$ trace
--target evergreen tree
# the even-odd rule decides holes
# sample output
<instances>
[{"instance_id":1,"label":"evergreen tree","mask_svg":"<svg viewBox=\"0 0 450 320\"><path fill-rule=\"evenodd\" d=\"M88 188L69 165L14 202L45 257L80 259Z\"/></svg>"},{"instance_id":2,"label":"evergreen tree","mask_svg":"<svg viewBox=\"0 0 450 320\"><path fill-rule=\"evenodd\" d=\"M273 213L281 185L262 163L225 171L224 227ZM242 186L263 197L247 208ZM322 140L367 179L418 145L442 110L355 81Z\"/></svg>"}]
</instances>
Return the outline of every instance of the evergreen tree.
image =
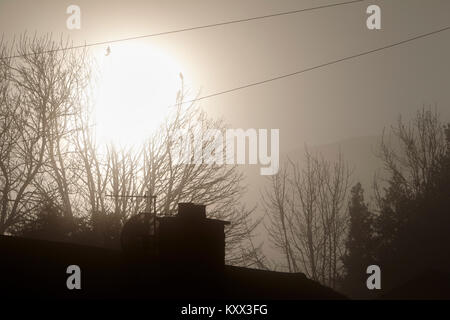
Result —
<instances>
[{"instance_id":1,"label":"evergreen tree","mask_svg":"<svg viewBox=\"0 0 450 320\"><path fill-rule=\"evenodd\" d=\"M345 275L342 284L342 290L351 297L362 298L366 297L367 290L366 285L366 280L367 276L366 271L367 266L374 264L373 249L373 229L372 231L373 218L372 214L369 210L367 205L364 201L364 191L359 181L351 190L351 197L348 204L349 218L350 216L348 237L346 243L346 253L343 258L343 263L345 270Z\"/></svg>"},{"instance_id":2,"label":"evergreen tree","mask_svg":"<svg viewBox=\"0 0 450 320\"><path fill-rule=\"evenodd\" d=\"M68 237L72 234L74 227L72 220L64 217L61 209L51 201L45 201L37 211L35 218L27 222L17 234L24 237L44 240L61 241L67 241Z\"/></svg>"}]
</instances>

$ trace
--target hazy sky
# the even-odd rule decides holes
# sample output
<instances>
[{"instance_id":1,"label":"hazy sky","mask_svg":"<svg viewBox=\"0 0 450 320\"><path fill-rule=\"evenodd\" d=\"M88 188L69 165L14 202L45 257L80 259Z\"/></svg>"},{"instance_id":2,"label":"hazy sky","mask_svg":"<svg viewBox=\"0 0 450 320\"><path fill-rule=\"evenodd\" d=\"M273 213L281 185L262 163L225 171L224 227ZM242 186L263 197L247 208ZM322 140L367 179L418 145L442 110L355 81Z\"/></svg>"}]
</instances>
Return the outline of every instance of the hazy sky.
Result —
<instances>
[{"instance_id":1,"label":"hazy sky","mask_svg":"<svg viewBox=\"0 0 450 320\"><path fill-rule=\"evenodd\" d=\"M383 127L393 123L400 112L409 118L422 105L437 104L444 119L450 120L450 31L436 35L381 52L278 81L202 101L202 106L214 115L223 117L234 128L279 128L282 152L305 144L321 144L351 137L379 134ZM208 94L298 70L385 45L445 27L450 25L450 0L391 0L387 1L371 1L261 20L164 36L139 41L150 43L175 58L181 65L194 90L202 89L202 94ZM86 1L0 0L0 30L7 39L24 31L70 35L76 44L115 39L292 10L339 2L338 0L256 1ZM378 4L382 10L382 31L370 31L365 27L366 9L369 4ZM72 3L81 7L82 19L81 30L69 31L66 27L66 7Z\"/></svg>"}]
</instances>

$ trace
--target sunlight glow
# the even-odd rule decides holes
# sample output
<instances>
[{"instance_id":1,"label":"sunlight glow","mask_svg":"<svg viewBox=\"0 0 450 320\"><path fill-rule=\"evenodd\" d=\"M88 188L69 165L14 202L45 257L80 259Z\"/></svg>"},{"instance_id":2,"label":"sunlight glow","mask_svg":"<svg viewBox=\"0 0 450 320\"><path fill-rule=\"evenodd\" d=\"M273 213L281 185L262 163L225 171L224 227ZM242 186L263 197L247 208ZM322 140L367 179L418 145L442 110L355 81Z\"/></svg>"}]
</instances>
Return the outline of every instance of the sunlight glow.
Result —
<instances>
[{"instance_id":1,"label":"sunlight glow","mask_svg":"<svg viewBox=\"0 0 450 320\"><path fill-rule=\"evenodd\" d=\"M180 67L176 61L166 53L154 47L147 45L125 44L111 45L109 56L106 48L96 54L100 71L100 76L95 101L95 119L97 136L100 142L114 143L119 146L134 146L143 142L156 130L167 115L175 101L178 90L181 88Z\"/></svg>"}]
</instances>

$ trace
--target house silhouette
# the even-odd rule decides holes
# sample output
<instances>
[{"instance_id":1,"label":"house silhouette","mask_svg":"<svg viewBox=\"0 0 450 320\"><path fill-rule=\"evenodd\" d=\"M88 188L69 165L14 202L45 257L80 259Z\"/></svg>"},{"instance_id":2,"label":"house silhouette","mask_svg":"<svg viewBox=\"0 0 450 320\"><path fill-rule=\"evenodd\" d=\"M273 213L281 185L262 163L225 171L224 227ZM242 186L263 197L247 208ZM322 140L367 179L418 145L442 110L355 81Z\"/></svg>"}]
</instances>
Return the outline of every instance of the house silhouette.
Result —
<instances>
[{"instance_id":1,"label":"house silhouette","mask_svg":"<svg viewBox=\"0 0 450 320\"><path fill-rule=\"evenodd\" d=\"M0 236L0 255L7 258L0 265L0 273L1 295L7 293L9 297L104 298L128 298L161 299L186 298L219 299L343 299L342 295L309 279L302 273L285 273L225 265L225 228L230 222L207 218L205 206L191 203L179 203L178 215L171 217L159 217L155 223L156 229L152 234L126 238L122 251L74 244L6 236ZM77 265L81 268L82 280L81 290L68 290L66 286L67 275L66 270L69 265ZM146 227L136 228L140 222L149 223L149 219L144 215L137 219L130 219L130 224L124 226L124 232L135 230L145 233Z\"/></svg>"}]
</instances>

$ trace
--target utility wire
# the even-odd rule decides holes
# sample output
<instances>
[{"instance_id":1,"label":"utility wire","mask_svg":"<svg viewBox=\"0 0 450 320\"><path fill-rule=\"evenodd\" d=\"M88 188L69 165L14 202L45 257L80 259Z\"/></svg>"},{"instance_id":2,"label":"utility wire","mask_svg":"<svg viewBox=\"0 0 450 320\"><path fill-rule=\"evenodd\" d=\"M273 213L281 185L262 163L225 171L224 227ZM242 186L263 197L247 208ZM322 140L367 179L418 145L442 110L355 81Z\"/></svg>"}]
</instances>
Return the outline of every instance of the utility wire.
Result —
<instances>
[{"instance_id":1,"label":"utility wire","mask_svg":"<svg viewBox=\"0 0 450 320\"><path fill-rule=\"evenodd\" d=\"M176 105L191 103L206 99L217 96L260 85L274 81L294 76L314 70L349 60L391 48L405 44L410 42L446 31L450 30L450 26L441 29L417 36L398 42L381 47L342 58L311 67L290 73L278 76L264 80L256 82L251 83L230 89L214 93L199 97L195 99L184 101L171 106L178 106Z\"/></svg>"},{"instance_id":2,"label":"utility wire","mask_svg":"<svg viewBox=\"0 0 450 320\"><path fill-rule=\"evenodd\" d=\"M202 29L211 28L227 25L240 23L276 17L295 14L310 11L346 5L362 2L365 0L355 0L353 1L349 1L319 6L284 12L260 16L228 21L211 24L179 29L156 33L137 36L105 41L97 42L81 45L67 47L44 51L36 53L29 53L14 55L6 57L0 57L0 60L11 59L37 54L43 54L70 50L96 46L114 43L136 40L144 38L156 37L166 35Z\"/></svg>"}]
</instances>

